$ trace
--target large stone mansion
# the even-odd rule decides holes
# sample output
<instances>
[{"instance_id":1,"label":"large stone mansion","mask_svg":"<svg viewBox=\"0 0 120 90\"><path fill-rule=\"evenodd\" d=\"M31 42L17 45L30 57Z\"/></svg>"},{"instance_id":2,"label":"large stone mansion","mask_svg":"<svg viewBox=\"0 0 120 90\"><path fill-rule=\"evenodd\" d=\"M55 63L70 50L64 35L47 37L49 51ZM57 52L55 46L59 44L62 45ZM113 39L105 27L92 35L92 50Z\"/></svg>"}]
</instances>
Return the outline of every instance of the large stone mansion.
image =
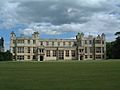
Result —
<instances>
[{"instance_id":1,"label":"large stone mansion","mask_svg":"<svg viewBox=\"0 0 120 90\"><path fill-rule=\"evenodd\" d=\"M16 60L38 61L42 61L57 60L95 60L100 59L98 60L105 59L106 59L106 49L105 34L99 35L96 37L89 35L87 36L89 37L85 37L83 33L78 33L78 35L76 35L76 39L41 39L38 32L34 32L31 37L24 37L26 36L17 37L15 33L13 32L11 33L10 44L10 48L11 52L13 55L13 59Z\"/></svg>"}]
</instances>

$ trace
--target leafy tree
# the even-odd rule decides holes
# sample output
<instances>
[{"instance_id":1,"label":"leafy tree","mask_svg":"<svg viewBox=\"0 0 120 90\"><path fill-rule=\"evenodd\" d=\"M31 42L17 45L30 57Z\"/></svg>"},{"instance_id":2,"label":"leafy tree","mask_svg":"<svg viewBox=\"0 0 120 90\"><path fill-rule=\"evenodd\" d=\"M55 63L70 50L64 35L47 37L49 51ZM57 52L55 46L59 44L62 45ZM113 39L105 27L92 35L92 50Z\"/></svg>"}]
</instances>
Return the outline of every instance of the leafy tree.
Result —
<instances>
[{"instance_id":1,"label":"leafy tree","mask_svg":"<svg viewBox=\"0 0 120 90\"><path fill-rule=\"evenodd\" d=\"M12 53L11 55L10 51L5 51L7 52L0 52L0 61L11 61L12 59Z\"/></svg>"},{"instance_id":2,"label":"leafy tree","mask_svg":"<svg viewBox=\"0 0 120 90\"><path fill-rule=\"evenodd\" d=\"M117 37L115 41L107 43L106 45L107 49L106 47L107 53L107 58L110 59L120 59L120 32L116 32L115 34Z\"/></svg>"}]
</instances>

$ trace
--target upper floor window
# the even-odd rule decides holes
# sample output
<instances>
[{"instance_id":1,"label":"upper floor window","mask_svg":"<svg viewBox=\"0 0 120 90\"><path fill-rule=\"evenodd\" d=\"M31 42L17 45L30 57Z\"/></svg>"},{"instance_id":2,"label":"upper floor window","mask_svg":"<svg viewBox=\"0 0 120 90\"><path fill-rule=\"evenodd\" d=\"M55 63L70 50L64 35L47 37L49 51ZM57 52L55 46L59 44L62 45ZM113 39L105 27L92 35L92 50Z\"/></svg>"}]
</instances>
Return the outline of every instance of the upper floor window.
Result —
<instances>
[{"instance_id":1,"label":"upper floor window","mask_svg":"<svg viewBox=\"0 0 120 90\"><path fill-rule=\"evenodd\" d=\"M71 42L69 42L69 46L71 46Z\"/></svg>"},{"instance_id":2,"label":"upper floor window","mask_svg":"<svg viewBox=\"0 0 120 90\"><path fill-rule=\"evenodd\" d=\"M24 53L24 47L18 47L17 49L17 53Z\"/></svg>"},{"instance_id":3,"label":"upper floor window","mask_svg":"<svg viewBox=\"0 0 120 90\"><path fill-rule=\"evenodd\" d=\"M22 44L24 43L24 40L18 40L17 43Z\"/></svg>"},{"instance_id":4,"label":"upper floor window","mask_svg":"<svg viewBox=\"0 0 120 90\"><path fill-rule=\"evenodd\" d=\"M93 52L93 48L91 46L90 48L90 53L92 53Z\"/></svg>"},{"instance_id":5,"label":"upper floor window","mask_svg":"<svg viewBox=\"0 0 120 90\"><path fill-rule=\"evenodd\" d=\"M30 40L28 40L28 44L30 44Z\"/></svg>"},{"instance_id":6,"label":"upper floor window","mask_svg":"<svg viewBox=\"0 0 120 90\"><path fill-rule=\"evenodd\" d=\"M54 46L54 42L52 42L52 46Z\"/></svg>"},{"instance_id":7,"label":"upper floor window","mask_svg":"<svg viewBox=\"0 0 120 90\"><path fill-rule=\"evenodd\" d=\"M36 44L36 40L33 40L33 44Z\"/></svg>"},{"instance_id":8,"label":"upper floor window","mask_svg":"<svg viewBox=\"0 0 120 90\"><path fill-rule=\"evenodd\" d=\"M89 40L89 44L92 44L92 40Z\"/></svg>"},{"instance_id":9,"label":"upper floor window","mask_svg":"<svg viewBox=\"0 0 120 90\"><path fill-rule=\"evenodd\" d=\"M30 53L30 47L28 47L28 51L26 52Z\"/></svg>"},{"instance_id":10,"label":"upper floor window","mask_svg":"<svg viewBox=\"0 0 120 90\"><path fill-rule=\"evenodd\" d=\"M15 42L17 41L13 40L13 44L15 44Z\"/></svg>"},{"instance_id":11,"label":"upper floor window","mask_svg":"<svg viewBox=\"0 0 120 90\"><path fill-rule=\"evenodd\" d=\"M87 47L85 47L85 53L87 53Z\"/></svg>"},{"instance_id":12,"label":"upper floor window","mask_svg":"<svg viewBox=\"0 0 120 90\"><path fill-rule=\"evenodd\" d=\"M96 49L96 53L101 53L101 47L96 47L95 51Z\"/></svg>"},{"instance_id":13,"label":"upper floor window","mask_svg":"<svg viewBox=\"0 0 120 90\"><path fill-rule=\"evenodd\" d=\"M37 52L36 51L36 47L33 47L33 53Z\"/></svg>"},{"instance_id":14,"label":"upper floor window","mask_svg":"<svg viewBox=\"0 0 120 90\"><path fill-rule=\"evenodd\" d=\"M60 46L60 42L58 42L58 46Z\"/></svg>"},{"instance_id":15,"label":"upper floor window","mask_svg":"<svg viewBox=\"0 0 120 90\"><path fill-rule=\"evenodd\" d=\"M49 42L46 42L46 46L49 46Z\"/></svg>"},{"instance_id":16,"label":"upper floor window","mask_svg":"<svg viewBox=\"0 0 120 90\"><path fill-rule=\"evenodd\" d=\"M101 44L101 40L96 40L95 43L97 44Z\"/></svg>"},{"instance_id":17,"label":"upper floor window","mask_svg":"<svg viewBox=\"0 0 120 90\"><path fill-rule=\"evenodd\" d=\"M65 42L63 42L63 46L65 46Z\"/></svg>"},{"instance_id":18,"label":"upper floor window","mask_svg":"<svg viewBox=\"0 0 120 90\"><path fill-rule=\"evenodd\" d=\"M87 40L85 40L85 44L87 44Z\"/></svg>"},{"instance_id":19,"label":"upper floor window","mask_svg":"<svg viewBox=\"0 0 120 90\"><path fill-rule=\"evenodd\" d=\"M15 53L15 48L14 46L12 52Z\"/></svg>"},{"instance_id":20,"label":"upper floor window","mask_svg":"<svg viewBox=\"0 0 120 90\"><path fill-rule=\"evenodd\" d=\"M40 42L41 47L43 44L43 42Z\"/></svg>"}]
</instances>

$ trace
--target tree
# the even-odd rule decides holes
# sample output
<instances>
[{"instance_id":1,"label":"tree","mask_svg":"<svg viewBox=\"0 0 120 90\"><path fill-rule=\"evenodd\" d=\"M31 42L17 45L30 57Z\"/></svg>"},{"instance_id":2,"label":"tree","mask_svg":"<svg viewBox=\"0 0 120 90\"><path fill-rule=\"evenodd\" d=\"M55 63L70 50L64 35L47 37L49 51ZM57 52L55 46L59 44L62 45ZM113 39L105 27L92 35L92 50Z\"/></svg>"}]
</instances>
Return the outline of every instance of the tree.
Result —
<instances>
[{"instance_id":1,"label":"tree","mask_svg":"<svg viewBox=\"0 0 120 90\"><path fill-rule=\"evenodd\" d=\"M115 41L107 43L106 45L107 49L106 47L107 53L107 58L110 59L120 59L120 32L116 32L115 34L117 37Z\"/></svg>"},{"instance_id":2,"label":"tree","mask_svg":"<svg viewBox=\"0 0 120 90\"><path fill-rule=\"evenodd\" d=\"M0 61L12 61L12 53L11 55L10 51L5 51L7 52L0 52Z\"/></svg>"}]
</instances>

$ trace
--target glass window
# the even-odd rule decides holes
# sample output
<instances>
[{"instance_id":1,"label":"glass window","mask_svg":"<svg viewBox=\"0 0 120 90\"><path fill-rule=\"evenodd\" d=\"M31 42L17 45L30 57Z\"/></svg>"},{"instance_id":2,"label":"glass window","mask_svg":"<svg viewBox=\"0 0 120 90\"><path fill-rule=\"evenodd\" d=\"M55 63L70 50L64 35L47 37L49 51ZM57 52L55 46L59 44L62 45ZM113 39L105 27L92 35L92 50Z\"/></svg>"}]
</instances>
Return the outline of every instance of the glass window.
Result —
<instances>
[{"instance_id":1,"label":"glass window","mask_svg":"<svg viewBox=\"0 0 120 90\"><path fill-rule=\"evenodd\" d=\"M96 53L101 53L101 47L96 47Z\"/></svg>"},{"instance_id":2,"label":"glass window","mask_svg":"<svg viewBox=\"0 0 120 90\"><path fill-rule=\"evenodd\" d=\"M47 50L46 52L46 56L49 57L50 57L50 50Z\"/></svg>"},{"instance_id":3,"label":"glass window","mask_svg":"<svg viewBox=\"0 0 120 90\"><path fill-rule=\"evenodd\" d=\"M36 47L33 47L33 53L36 53Z\"/></svg>"},{"instance_id":4,"label":"glass window","mask_svg":"<svg viewBox=\"0 0 120 90\"><path fill-rule=\"evenodd\" d=\"M28 47L28 51L26 52L30 53L31 49L30 51L30 47Z\"/></svg>"},{"instance_id":5,"label":"glass window","mask_svg":"<svg viewBox=\"0 0 120 90\"><path fill-rule=\"evenodd\" d=\"M28 44L30 44L30 40L28 40Z\"/></svg>"},{"instance_id":6,"label":"glass window","mask_svg":"<svg viewBox=\"0 0 120 90\"><path fill-rule=\"evenodd\" d=\"M85 53L87 53L87 47L85 47Z\"/></svg>"},{"instance_id":7,"label":"glass window","mask_svg":"<svg viewBox=\"0 0 120 90\"><path fill-rule=\"evenodd\" d=\"M36 44L36 40L33 40L33 44Z\"/></svg>"},{"instance_id":8,"label":"glass window","mask_svg":"<svg viewBox=\"0 0 120 90\"><path fill-rule=\"evenodd\" d=\"M53 57L56 57L56 53L57 54L56 50L53 50Z\"/></svg>"},{"instance_id":9,"label":"glass window","mask_svg":"<svg viewBox=\"0 0 120 90\"><path fill-rule=\"evenodd\" d=\"M17 49L17 53L24 53L24 47L18 47Z\"/></svg>"},{"instance_id":10,"label":"glass window","mask_svg":"<svg viewBox=\"0 0 120 90\"><path fill-rule=\"evenodd\" d=\"M89 44L92 44L92 40L89 40Z\"/></svg>"},{"instance_id":11,"label":"glass window","mask_svg":"<svg viewBox=\"0 0 120 90\"><path fill-rule=\"evenodd\" d=\"M75 57L75 50L71 50L71 53L72 57Z\"/></svg>"},{"instance_id":12,"label":"glass window","mask_svg":"<svg viewBox=\"0 0 120 90\"><path fill-rule=\"evenodd\" d=\"M66 57L69 57L69 50L67 50L65 51Z\"/></svg>"},{"instance_id":13,"label":"glass window","mask_svg":"<svg viewBox=\"0 0 120 90\"><path fill-rule=\"evenodd\" d=\"M30 59L30 56L27 56L27 59Z\"/></svg>"},{"instance_id":14,"label":"glass window","mask_svg":"<svg viewBox=\"0 0 120 90\"><path fill-rule=\"evenodd\" d=\"M54 46L54 42L52 42L52 46Z\"/></svg>"},{"instance_id":15,"label":"glass window","mask_svg":"<svg viewBox=\"0 0 120 90\"><path fill-rule=\"evenodd\" d=\"M87 44L87 40L85 40L85 44Z\"/></svg>"}]
</instances>

